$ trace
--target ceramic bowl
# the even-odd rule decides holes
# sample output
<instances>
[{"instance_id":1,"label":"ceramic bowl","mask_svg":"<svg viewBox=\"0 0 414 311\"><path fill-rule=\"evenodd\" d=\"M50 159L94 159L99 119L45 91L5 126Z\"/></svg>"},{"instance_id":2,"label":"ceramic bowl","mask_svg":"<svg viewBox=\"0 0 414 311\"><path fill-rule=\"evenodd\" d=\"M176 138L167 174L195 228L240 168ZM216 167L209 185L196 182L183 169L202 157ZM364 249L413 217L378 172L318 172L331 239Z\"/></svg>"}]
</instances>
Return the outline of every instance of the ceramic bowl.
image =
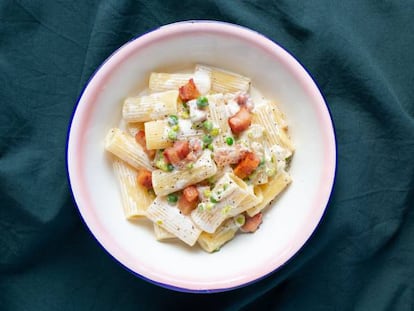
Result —
<instances>
[{"instance_id":1,"label":"ceramic bowl","mask_svg":"<svg viewBox=\"0 0 414 311\"><path fill-rule=\"evenodd\" d=\"M275 272L299 251L314 231L324 214L333 186L336 163L336 145L332 121L326 104L317 86L308 73L294 57L277 44L259 33L236 25L210 21L190 21L166 25L132 40L118 49L99 67L86 86L77 104L69 130L67 153L67 166L72 192L82 218L102 247L122 265L137 276L164 287L180 291L208 293L233 289L253 283ZM129 222L123 216L118 186L113 173L110 159L104 150L104 138L109 128L120 125L123 98L147 87L149 74L153 71L172 71L188 69L198 63L205 64L229 70L250 77L253 83L265 96L278 102L287 119L291 138L296 148L290 169L293 182L274 204L265 210L263 223L258 231L253 234L238 235L218 252L209 254L196 247L191 249L180 243L162 243L155 240L151 227L144 222Z\"/></svg>"}]
</instances>

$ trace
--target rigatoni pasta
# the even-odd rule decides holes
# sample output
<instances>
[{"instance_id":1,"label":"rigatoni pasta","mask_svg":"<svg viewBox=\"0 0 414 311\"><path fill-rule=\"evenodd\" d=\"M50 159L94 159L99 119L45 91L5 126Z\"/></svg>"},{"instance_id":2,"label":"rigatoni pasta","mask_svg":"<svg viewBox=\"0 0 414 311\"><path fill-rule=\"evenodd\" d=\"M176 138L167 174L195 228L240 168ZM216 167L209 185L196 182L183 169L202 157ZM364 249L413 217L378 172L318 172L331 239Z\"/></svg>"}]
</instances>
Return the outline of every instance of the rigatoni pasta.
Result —
<instances>
[{"instance_id":1,"label":"rigatoni pasta","mask_svg":"<svg viewBox=\"0 0 414 311\"><path fill-rule=\"evenodd\" d=\"M153 222L153 226L155 238L159 241L164 241L169 240L176 239L176 236L168 231L166 230L156 222Z\"/></svg>"},{"instance_id":2,"label":"rigatoni pasta","mask_svg":"<svg viewBox=\"0 0 414 311\"><path fill-rule=\"evenodd\" d=\"M259 94L256 90L251 93L252 85L250 78L222 69L199 64L190 72L151 72L148 89L137 95L127 97L122 105L123 127L110 129L105 139L105 149L113 155L114 172L118 181L125 217L131 220L144 217L153 223L155 238L159 241L178 239L190 246L197 244L207 252L217 251L240 232L255 232L261 224L263 210L293 181L287 170L295 147L289 137L286 119L276 103L261 97L257 99L250 94Z\"/></svg>"},{"instance_id":3,"label":"rigatoni pasta","mask_svg":"<svg viewBox=\"0 0 414 311\"><path fill-rule=\"evenodd\" d=\"M210 193L210 202L203 203L191 213L191 217L195 224L204 231L213 234L223 221L231 216L237 215L245 210L240 209L242 203L248 194L247 189L247 185L241 180L232 174L227 173L220 179ZM215 203L215 205L210 205L207 203Z\"/></svg>"},{"instance_id":4,"label":"rigatoni pasta","mask_svg":"<svg viewBox=\"0 0 414 311\"><path fill-rule=\"evenodd\" d=\"M211 152L207 149L193 165L192 163L192 167L180 170L174 170L170 172L159 169L154 171L152 177L152 181L155 193L160 196L164 196L183 189L187 186L200 182L214 175L217 171L217 167L211 157Z\"/></svg>"},{"instance_id":5,"label":"rigatoni pasta","mask_svg":"<svg viewBox=\"0 0 414 311\"><path fill-rule=\"evenodd\" d=\"M149 90L157 92L162 91L173 90L177 90L181 86L187 83L187 81L193 77L193 75L188 73L160 73L154 72L150 74L149 83Z\"/></svg>"},{"instance_id":6,"label":"rigatoni pasta","mask_svg":"<svg viewBox=\"0 0 414 311\"><path fill-rule=\"evenodd\" d=\"M262 198L260 202L246 211L249 216L253 216L261 211L286 188L287 185L292 181L290 175L286 172L282 170L268 183L263 185L257 186L257 190Z\"/></svg>"},{"instance_id":7,"label":"rigatoni pasta","mask_svg":"<svg viewBox=\"0 0 414 311\"><path fill-rule=\"evenodd\" d=\"M152 202L154 200L154 196L149 193L142 185L138 184L137 179L137 171L125 162L119 159L114 159L113 164L114 172L119 184L121 194L122 204L125 216L128 219L132 219L141 217L146 215L145 211Z\"/></svg>"},{"instance_id":8,"label":"rigatoni pasta","mask_svg":"<svg viewBox=\"0 0 414 311\"><path fill-rule=\"evenodd\" d=\"M144 168L149 170L153 170L152 165L148 156L140 145L135 142L132 136L124 132L118 128L113 128L109 130L105 139L105 149L132 166L137 169Z\"/></svg>"},{"instance_id":9,"label":"rigatoni pasta","mask_svg":"<svg viewBox=\"0 0 414 311\"><path fill-rule=\"evenodd\" d=\"M152 120L157 120L163 118L168 115L177 113L177 103L178 91L167 91L163 92L155 93L148 95L133 97L129 97L125 100L122 111L124 119L128 122L142 122Z\"/></svg>"},{"instance_id":10,"label":"rigatoni pasta","mask_svg":"<svg viewBox=\"0 0 414 311\"><path fill-rule=\"evenodd\" d=\"M172 145L172 141L168 139L168 132L169 128L167 120L156 120L154 121L150 121L144 123L146 141L146 145L147 149L164 149Z\"/></svg>"},{"instance_id":11,"label":"rigatoni pasta","mask_svg":"<svg viewBox=\"0 0 414 311\"><path fill-rule=\"evenodd\" d=\"M211 86L213 91L219 93L234 93L240 91L244 91L244 92L248 91L251 82L249 78L243 76L232 72L217 68L200 65L197 65L195 69L196 71L200 71L205 72L210 76L211 80Z\"/></svg>"},{"instance_id":12,"label":"rigatoni pasta","mask_svg":"<svg viewBox=\"0 0 414 311\"><path fill-rule=\"evenodd\" d=\"M222 223L221 226L213 233L202 232L198 239L198 243L205 251L209 252L213 252L218 250L227 242L233 239L241 224L240 220L231 218Z\"/></svg>"},{"instance_id":13,"label":"rigatoni pasta","mask_svg":"<svg viewBox=\"0 0 414 311\"><path fill-rule=\"evenodd\" d=\"M267 139L270 145L277 145L282 146L290 150L294 149L290 140L279 122L277 122L276 116L273 109L271 105L261 105L256 108L256 114L255 118L257 119L257 123L261 125L265 128L266 132Z\"/></svg>"},{"instance_id":14,"label":"rigatoni pasta","mask_svg":"<svg viewBox=\"0 0 414 311\"><path fill-rule=\"evenodd\" d=\"M207 97L209 104L209 111L212 124L217 128L218 134L215 140L215 147L219 147L225 145L225 138L231 135L231 131L227 121L227 108L225 104L225 100L223 94L214 94Z\"/></svg>"},{"instance_id":15,"label":"rigatoni pasta","mask_svg":"<svg viewBox=\"0 0 414 311\"><path fill-rule=\"evenodd\" d=\"M176 236L181 240L191 246L195 244L198 238L202 231L196 226L194 224L189 217L184 215L177 209L171 207L165 197L158 196L152 203L148 208L146 214L148 218L172 234Z\"/></svg>"}]
</instances>

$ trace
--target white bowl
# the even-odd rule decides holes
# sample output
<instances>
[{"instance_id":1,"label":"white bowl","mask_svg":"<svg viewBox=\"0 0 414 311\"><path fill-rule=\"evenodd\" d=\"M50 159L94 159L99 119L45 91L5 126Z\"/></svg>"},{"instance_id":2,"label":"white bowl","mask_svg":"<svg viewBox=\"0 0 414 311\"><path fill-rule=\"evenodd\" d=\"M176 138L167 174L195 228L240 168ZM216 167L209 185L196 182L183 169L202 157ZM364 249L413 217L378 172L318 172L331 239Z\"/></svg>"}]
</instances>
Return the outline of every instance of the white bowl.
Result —
<instances>
[{"instance_id":1,"label":"white bowl","mask_svg":"<svg viewBox=\"0 0 414 311\"><path fill-rule=\"evenodd\" d=\"M118 261L131 272L158 285L181 291L198 292L212 292L228 290L247 285L268 275L282 266L303 246L315 229L324 213L333 186L336 162L336 147L333 126L328 109L317 87L305 69L288 53L278 45L258 33L242 27L226 23L205 21L191 21L167 25L128 42L109 57L95 73L84 90L73 116L68 140L67 157L67 167L73 195L83 219L100 244ZM136 223L125 220L122 211L120 197L109 159L103 148L103 141L108 129L119 124L121 117L121 103L125 97L145 88L151 71L187 69L197 63L202 63L222 68L250 77L257 88L267 97L278 101L287 118L291 137L296 147L290 170L293 182L275 203L265 210L263 223L258 231L253 234L238 235L218 252L210 254L197 248L191 249L179 243L162 243L155 240L151 228L143 222Z\"/></svg>"}]
</instances>

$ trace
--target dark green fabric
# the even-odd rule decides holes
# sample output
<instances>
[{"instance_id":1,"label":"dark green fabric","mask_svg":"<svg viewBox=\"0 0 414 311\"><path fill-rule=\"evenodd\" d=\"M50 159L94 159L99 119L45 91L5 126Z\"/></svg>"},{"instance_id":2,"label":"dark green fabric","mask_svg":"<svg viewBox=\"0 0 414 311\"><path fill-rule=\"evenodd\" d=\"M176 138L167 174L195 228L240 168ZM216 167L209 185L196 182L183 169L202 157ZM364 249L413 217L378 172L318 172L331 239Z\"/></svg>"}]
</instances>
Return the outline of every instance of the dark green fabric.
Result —
<instances>
[{"instance_id":1,"label":"dark green fabric","mask_svg":"<svg viewBox=\"0 0 414 311\"><path fill-rule=\"evenodd\" d=\"M414 1L378 1L374 0L266 1L62 1L2 0L0 4L0 231L0 310L231 310L414 310ZM99 64L116 49L130 39L164 24L187 19L213 19L239 24L261 32L284 47L299 59L316 80L329 105L336 126L338 163L335 189L324 219L308 243L289 263L276 273L253 285L226 293L203 295L179 293L155 286L132 275L113 260L96 242L81 219L72 198L66 176L65 159L66 135L72 112L83 87Z\"/></svg>"}]
</instances>

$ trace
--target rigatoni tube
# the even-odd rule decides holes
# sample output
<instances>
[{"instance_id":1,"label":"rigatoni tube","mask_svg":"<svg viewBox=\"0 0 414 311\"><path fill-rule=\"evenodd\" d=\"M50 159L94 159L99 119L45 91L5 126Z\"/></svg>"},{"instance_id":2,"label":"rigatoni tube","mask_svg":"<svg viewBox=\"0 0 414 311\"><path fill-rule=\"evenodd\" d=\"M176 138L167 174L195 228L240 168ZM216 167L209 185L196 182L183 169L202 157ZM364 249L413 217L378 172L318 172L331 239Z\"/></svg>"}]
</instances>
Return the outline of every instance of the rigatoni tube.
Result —
<instances>
[{"instance_id":1,"label":"rigatoni tube","mask_svg":"<svg viewBox=\"0 0 414 311\"><path fill-rule=\"evenodd\" d=\"M137 170L133 168L123 161L119 159L115 159L113 163L113 167L115 175L118 181L120 188L122 203L124 214L127 219L133 219L141 216L145 216L145 212L148 206L150 205L154 198L148 193L148 190L141 185L137 183Z\"/></svg>"},{"instance_id":2,"label":"rigatoni tube","mask_svg":"<svg viewBox=\"0 0 414 311\"><path fill-rule=\"evenodd\" d=\"M148 150L155 149L164 149L172 145L174 143L168 139L168 134L170 127L167 120L156 120L154 121L145 122L146 146Z\"/></svg>"},{"instance_id":3,"label":"rigatoni tube","mask_svg":"<svg viewBox=\"0 0 414 311\"><path fill-rule=\"evenodd\" d=\"M149 86L150 90L155 91L177 90L180 87L186 84L193 76L193 74L181 73L162 73L152 72L149 79Z\"/></svg>"},{"instance_id":4,"label":"rigatoni tube","mask_svg":"<svg viewBox=\"0 0 414 311\"><path fill-rule=\"evenodd\" d=\"M201 232L201 230L195 226L190 217L185 215L181 214L179 209L175 207L170 206L165 197L158 196L148 208L146 214L149 219L181 240L192 247L196 242Z\"/></svg>"},{"instance_id":5,"label":"rigatoni tube","mask_svg":"<svg viewBox=\"0 0 414 311\"><path fill-rule=\"evenodd\" d=\"M163 119L169 115L177 113L177 104L178 92L179 91L175 90L168 91L155 93L149 95L133 97L129 97L125 100L122 111L123 117L125 121L130 122L143 122L152 120Z\"/></svg>"},{"instance_id":6,"label":"rigatoni tube","mask_svg":"<svg viewBox=\"0 0 414 311\"><path fill-rule=\"evenodd\" d=\"M214 162L211 157L211 153L209 150L205 150L201 157L195 162L191 169L186 168L181 170L175 170L171 172L167 172L160 170L155 170L152 175L152 181L155 193L159 196L163 196L176 191L183 189L187 186L197 183L210 177L216 174L217 168Z\"/></svg>"},{"instance_id":7,"label":"rigatoni tube","mask_svg":"<svg viewBox=\"0 0 414 311\"><path fill-rule=\"evenodd\" d=\"M145 168L150 171L154 170L147 155L144 151L142 147L135 141L134 137L124 132L118 128L111 128L108 132L105 138L105 149L124 161L136 169Z\"/></svg>"},{"instance_id":8,"label":"rigatoni tube","mask_svg":"<svg viewBox=\"0 0 414 311\"><path fill-rule=\"evenodd\" d=\"M292 180L290 175L286 172L282 170L275 176L266 184L255 187L257 188L256 192L260 192L262 197L263 197L262 201L255 206L251 208L246 211L249 216L253 216L260 212L286 188L288 184L290 184Z\"/></svg>"},{"instance_id":9,"label":"rigatoni tube","mask_svg":"<svg viewBox=\"0 0 414 311\"><path fill-rule=\"evenodd\" d=\"M218 68L201 65L196 65L196 72L201 71L205 72L210 76L211 80L211 87L212 91L219 93L234 93L240 91L248 91L250 87L251 81L250 79L244 76L231 72L224 70Z\"/></svg>"}]
</instances>

